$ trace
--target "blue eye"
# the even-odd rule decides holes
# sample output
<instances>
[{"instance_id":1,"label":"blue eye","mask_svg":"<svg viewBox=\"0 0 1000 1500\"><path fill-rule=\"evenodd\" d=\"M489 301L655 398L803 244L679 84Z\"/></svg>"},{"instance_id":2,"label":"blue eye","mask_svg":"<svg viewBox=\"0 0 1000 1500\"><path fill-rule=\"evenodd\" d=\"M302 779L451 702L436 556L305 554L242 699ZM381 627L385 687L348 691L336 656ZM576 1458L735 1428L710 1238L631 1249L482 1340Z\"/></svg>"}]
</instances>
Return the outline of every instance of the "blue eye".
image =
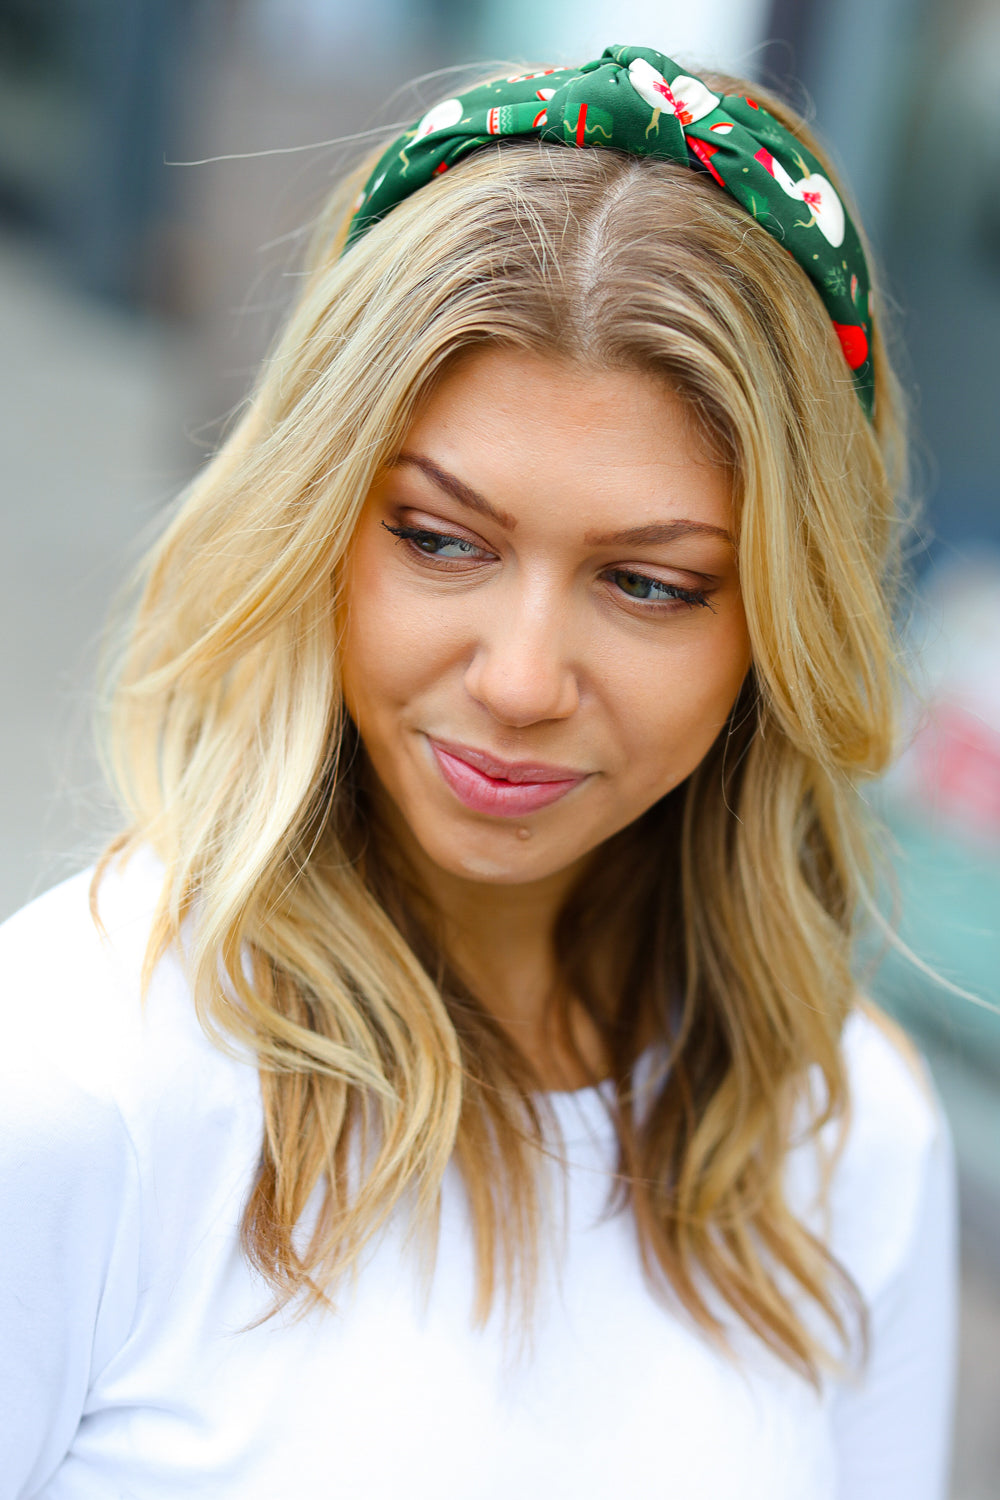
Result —
<instances>
[{"instance_id":1,"label":"blue eye","mask_svg":"<svg viewBox=\"0 0 1000 1500\"><path fill-rule=\"evenodd\" d=\"M699 590L688 590L628 569L615 569L604 575L612 580L618 590L632 600L650 606L650 612L666 607L667 611L695 607L705 607L714 613L714 608L705 593ZM380 523L385 530L425 557L448 562L488 558L490 554L466 539L422 527L393 525L384 520Z\"/></svg>"},{"instance_id":2,"label":"blue eye","mask_svg":"<svg viewBox=\"0 0 1000 1500\"><path fill-rule=\"evenodd\" d=\"M618 588L631 598L655 604L677 602L691 606L712 607L704 592L696 590L687 590L644 575L627 570L615 570L612 574Z\"/></svg>"},{"instance_id":3,"label":"blue eye","mask_svg":"<svg viewBox=\"0 0 1000 1500\"><path fill-rule=\"evenodd\" d=\"M481 549L464 539L421 528L402 526L395 526L383 521L382 526L393 535L408 542L426 555L451 560L472 557L481 555Z\"/></svg>"}]
</instances>

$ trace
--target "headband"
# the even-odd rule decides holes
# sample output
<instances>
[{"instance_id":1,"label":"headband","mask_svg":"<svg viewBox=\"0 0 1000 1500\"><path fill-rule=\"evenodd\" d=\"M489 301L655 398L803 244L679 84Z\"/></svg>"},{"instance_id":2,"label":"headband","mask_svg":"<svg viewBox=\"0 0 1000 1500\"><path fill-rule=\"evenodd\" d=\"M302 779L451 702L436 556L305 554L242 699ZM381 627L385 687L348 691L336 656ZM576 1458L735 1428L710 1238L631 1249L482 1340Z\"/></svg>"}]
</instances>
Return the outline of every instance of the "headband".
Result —
<instances>
[{"instance_id":1,"label":"headband","mask_svg":"<svg viewBox=\"0 0 1000 1500\"><path fill-rule=\"evenodd\" d=\"M748 97L716 94L666 56L649 48L607 47L601 57L578 68L546 69L480 85L434 107L383 151L362 192L349 227L345 249L401 201L473 151L500 138L529 138L572 146L602 146L635 155L668 159L706 172L791 253L818 290L839 339L865 414L872 418L874 395L871 343L870 280L858 232L817 159L775 117Z\"/></svg>"}]
</instances>

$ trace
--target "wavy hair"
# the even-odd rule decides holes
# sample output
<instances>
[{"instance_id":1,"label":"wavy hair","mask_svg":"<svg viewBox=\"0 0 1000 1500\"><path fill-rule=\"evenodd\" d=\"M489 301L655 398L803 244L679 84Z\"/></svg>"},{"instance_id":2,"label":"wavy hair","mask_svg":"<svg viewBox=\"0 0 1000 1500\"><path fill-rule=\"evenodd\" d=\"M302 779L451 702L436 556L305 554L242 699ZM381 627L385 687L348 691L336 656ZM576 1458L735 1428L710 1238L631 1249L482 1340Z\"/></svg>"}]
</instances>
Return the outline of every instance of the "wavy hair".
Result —
<instances>
[{"instance_id":1,"label":"wavy hair","mask_svg":"<svg viewBox=\"0 0 1000 1500\"><path fill-rule=\"evenodd\" d=\"M809 1094L808 1134L846 1111L840 1033L857 998L851 956L871 869L859 782L884 770L895 748L896 648L893 629L904 447L897 386L887 362L876 301L874 424L866 422L830 321L814 288L782 246L706 176L669 162L517 141L482 149L405 201L342 256L347 217L369 161L334 193L317 226L302 292L235 427L184 496L145 558L106 663L105 762L126 819L97 862L91 903L111 859L151 845L167 868L143 966L143 992L163 950L182 943L198 1017L222 1046L249 1045L260 1062L265 1128L260 1165L242 1225L244 1249L283 1301L324 1302L391 1214L404 1211L432 1238L443 1173L454 1160L468 1193L479 1269L476 1316L486 1319L500 1289L530 1298L544 1213L539 1171L545 1126L531 1068L451 964L435 919L382 834L365 790L364 755L342 705L336 624L343 561L372 480L396 455L419 402L457 353L482 344L536 351L594 367L655 371L687 404L732 477L739 567L754 663L725 729L694 774L612 841L561 911L555 936L560 974L602 1032L613 1067L620 1160L615 1201L634 1212L646 1276L715 1338L732 1312L793 1368L816 1381L852 1322L847 1278L786 1202L782 1175ZM668 1062L639 1109L632 1075L651 1025ZM804 123L755 84L753 93L823 159ZM596 937L611 934L616 963L602 966ZM717 91L746 91L739 79L706 74ZM292 1233L316 1194L307 1242Z\"/></svg>"}]
</instances>

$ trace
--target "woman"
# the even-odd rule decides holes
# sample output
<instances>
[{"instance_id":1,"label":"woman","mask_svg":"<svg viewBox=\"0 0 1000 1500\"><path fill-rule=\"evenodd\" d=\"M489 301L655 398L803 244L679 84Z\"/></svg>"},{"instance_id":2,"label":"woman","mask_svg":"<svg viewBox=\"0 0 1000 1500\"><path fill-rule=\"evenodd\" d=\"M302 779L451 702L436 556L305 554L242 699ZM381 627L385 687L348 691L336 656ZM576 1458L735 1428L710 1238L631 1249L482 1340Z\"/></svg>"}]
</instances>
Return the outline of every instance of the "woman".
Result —
<instances>
[{"instance_id":1,"label":"woman","mask_svg":"<svg viewBox=\"0 0 1000 1500\"><path fill-rule=\"evenodd\" d=\"M318 232L307 284L244 416L151 549L114 673L109 761L127 820L96 866L21 911L3 930L9 1060L5 1090L4 1493L19 1496L430 1496L927 1497L944 1495L951 1352L953 1216L947 1135L918 1061L857 992L852 949L869 877L858 787L891 759L895 652L891 621L902 449L899 414L859 237L802 121L732 78L693 78L657 52L617 47L586 67L495 81L436 108L337 194Z\"/></svg>"}]
</instances>

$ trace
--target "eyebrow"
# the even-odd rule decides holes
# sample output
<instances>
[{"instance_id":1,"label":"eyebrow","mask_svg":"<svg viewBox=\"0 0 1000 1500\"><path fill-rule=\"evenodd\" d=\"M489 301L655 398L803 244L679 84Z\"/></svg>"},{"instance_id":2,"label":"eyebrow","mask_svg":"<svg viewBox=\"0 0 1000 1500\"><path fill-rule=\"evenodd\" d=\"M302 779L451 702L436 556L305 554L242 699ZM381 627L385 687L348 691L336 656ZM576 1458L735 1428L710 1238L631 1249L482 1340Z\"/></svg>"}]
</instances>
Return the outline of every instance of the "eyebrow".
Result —
<instances>
[{"instance_id":1,"label":"eyebrow","mask_svg":"<svg viewBox=\"0 0 1000 1500\"><path fill-rule=\"evenodd\" d=\"M490 519L508 531L516 530L517 520L507 512L494 506L475 490L456 476L440 468L422 455L403 452L396 459L396 465L411 465L419 469L439 488L449 494L462 505Z\"/></svg>"},{"instance_id":2,"label":"eyebrow","mask_svg":"<svg viewBox=\"0 0 1000 1500\"><path fill-rule=\"evenodd\" d=\"M602 547L607 546L648 546L668 543L689 535L706 535L720 538L733 545L733 539L730 533L721 527L682 518L666 522L649 524L608 533L587 532L584 540L588 546Z\"/></svg>"},{"instance_id":3,"label":"eyebrow","mask_svg":"<svg viewBox=\"0 0 1000 1500\"><path fill-rule=\"evenodd\" d=\"M725 529L710 524L682 518L665 522L653 523L607 533L588 532L585 537L585 545L598 547L615 546L649 546L669 543L689 535L707 535L723 539L732 545L734 539ZM436 485L466 507L489 518L508 531L516 530L517 520L507 512L493 505L474 489L456 476L440 468L423 455L403 452L395 461L396 465L410 465L416 467Z\"/></svg>"}]
</instances>

